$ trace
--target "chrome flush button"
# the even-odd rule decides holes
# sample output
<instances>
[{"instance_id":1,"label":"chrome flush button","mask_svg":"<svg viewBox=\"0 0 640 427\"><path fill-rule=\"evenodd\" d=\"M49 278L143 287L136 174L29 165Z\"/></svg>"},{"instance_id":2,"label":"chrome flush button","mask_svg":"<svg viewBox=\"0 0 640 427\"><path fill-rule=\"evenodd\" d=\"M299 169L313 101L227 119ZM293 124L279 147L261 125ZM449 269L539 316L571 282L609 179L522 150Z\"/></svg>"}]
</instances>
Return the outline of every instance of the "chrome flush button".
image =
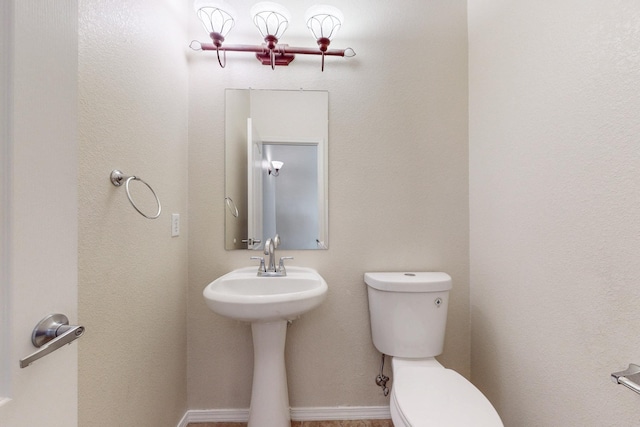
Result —
<instances>
[{"instance_id":1,"label":"chrome flush button","mask_svg":"<svg viewBox=\"0 0 640 427\"><path fill-rule=\"evenodd\" d=\"M443 303L442 298L436 298L434 302L437 307L440 307L442 304Z\"/></svg>"}]
</instances>

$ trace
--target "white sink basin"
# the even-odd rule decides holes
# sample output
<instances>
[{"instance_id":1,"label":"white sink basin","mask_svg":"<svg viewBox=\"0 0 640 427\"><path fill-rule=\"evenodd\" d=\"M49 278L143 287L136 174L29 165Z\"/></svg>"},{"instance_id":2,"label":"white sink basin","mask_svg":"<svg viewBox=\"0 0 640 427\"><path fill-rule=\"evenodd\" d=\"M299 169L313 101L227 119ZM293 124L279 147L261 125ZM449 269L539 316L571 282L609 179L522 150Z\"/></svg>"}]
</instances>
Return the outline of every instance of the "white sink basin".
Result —
<instances>
[{"instance_id":1,"label":"white sink basin","mask_svg":"<svg viewBox=\"0 0 640 427\"><path fill-rule=\"evenodd\" d=\"M208 285L203 292L208 307L213 311L221 315L238 320L250 322L267 322L279 320L292 320L304 313L320 305L325 298L328 288L324 279L313 269L293 266L287 268L287 275L282 277L258 277L256 267L248 267L235 270L220 277Z\"/></svg>"},{"instance_id":2,"label":"white sink basin","mask_svg":"<svg viewBox=\"0 0 640 427\"><path fill-rule=\"evenodd\" d=\"M316 307L325 299L328 287L324 279L314 269L298 267L287 267L287 275L280 277L258 277L256 267L246 267L228 273L209 284L203 292L208 307L218 314L241 321L251 322L253 339L254 363L252 393L249 415L248 427L291 427L285 360L284 356L287 326L287 322Z\"/></svg>"}]
</instances>

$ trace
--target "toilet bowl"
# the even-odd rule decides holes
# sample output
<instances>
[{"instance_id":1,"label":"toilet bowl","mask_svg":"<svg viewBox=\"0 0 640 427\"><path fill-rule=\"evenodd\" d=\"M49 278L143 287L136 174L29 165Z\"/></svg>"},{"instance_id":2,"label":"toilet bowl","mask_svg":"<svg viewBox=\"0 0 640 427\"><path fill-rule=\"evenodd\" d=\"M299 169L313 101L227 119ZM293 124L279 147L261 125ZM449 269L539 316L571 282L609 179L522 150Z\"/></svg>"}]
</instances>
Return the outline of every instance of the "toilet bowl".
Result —
<instances>
[{"instance_id":1,"label":"toilet bowl","mask_svg":"<svg viewBox=\"0 0 640 427\"><path fill-rule=\"evenodd\" d=\"M395 427L502 427L503 425L498 414L486 397L471 383L458 373L453 370L445 368L434 359L405 359L394 357L392 361L393 384L391 392L390 410Z\"/></svg>"},{"instance_id":2,"label":"toilet bowl","mask_svg":"<svg viewBox=\"0 0 640 427\"><path fill-rule=\"evenodd\" d=\"M453 370L443 367L434 357L442 353L444 342L449 292L452 286L450 276L445 273L427 272L405 273L387 272L383 273L365 273L365 281L367 285L372 338L375 346L381 353L392 356L392 373L393 379L390 401L390 412L395 427L503 427L500 417L486 397L471 383L461 375Z\"/></svg>"}]
</instances>

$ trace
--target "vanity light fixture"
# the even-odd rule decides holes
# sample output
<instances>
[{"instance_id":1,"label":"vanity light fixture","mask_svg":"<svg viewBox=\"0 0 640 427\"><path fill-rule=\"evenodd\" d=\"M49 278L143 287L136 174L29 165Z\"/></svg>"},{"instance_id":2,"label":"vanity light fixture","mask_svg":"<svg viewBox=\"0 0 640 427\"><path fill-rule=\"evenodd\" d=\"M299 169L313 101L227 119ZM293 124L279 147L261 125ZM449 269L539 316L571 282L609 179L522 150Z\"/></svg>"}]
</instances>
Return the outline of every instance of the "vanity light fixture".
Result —
<instances>
[{"instance_id":1,"label":"vanity light fixture","mask_svg":"<svg viewBox=\"0 0 640 427\"><path fill-rule=\"evenodd\" d=\"M284 163L281 161L274 160L272 161L271 161L269 166L268 171L269 174L274 176L275 177L279 176L279 172L282 167L283 167Z\"/></svg>"},{"instance_id":2,"label":"vanity light fixture","mask_svg":"<svg viewBox=\"0 0 640 427\"><path fill-rule=\"evenodd\" d=\"M227 35L235 23L234 14L231 8L223 1L211 0L195 0L194 5L197 14L213 43L202 43L195 40L191 42L190 47L196 51L216 50L219 64L223 69L226 64L226 52L253 52L263 65L270 65L273 70L276 65L287 65L294 59L296 54L321 55L322 61L321 68L324 72L324 56L332 56L351 57L355 56L355 52L352 48L340 49L329 49L330 42L344 22L343 14L336 7L325 5L314 5L305 13L305 21L307 26L316 40L318 48L293 47L277 43L286 30L291 19L289 12L280 4L266 1L255 4L251 9L252 20L264 39L264 44L256 45L223 44ZM220 52L223 52L224 61L220 59Z\"/></svg>"}]
</instances>

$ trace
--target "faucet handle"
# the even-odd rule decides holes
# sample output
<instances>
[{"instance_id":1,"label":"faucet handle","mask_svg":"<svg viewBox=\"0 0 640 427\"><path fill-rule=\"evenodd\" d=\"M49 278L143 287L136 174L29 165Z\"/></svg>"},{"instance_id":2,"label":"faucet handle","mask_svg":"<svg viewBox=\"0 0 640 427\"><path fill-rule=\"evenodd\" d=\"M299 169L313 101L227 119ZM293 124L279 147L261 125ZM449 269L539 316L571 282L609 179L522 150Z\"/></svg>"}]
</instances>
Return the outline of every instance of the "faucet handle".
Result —
<instances>
[{"instance_id":1,"label":"faucet handle","mask_svg":"<svg viewBox=\"0 0 640 427\"><path fill-rule=\"evenodd\" d=\"M269 255L273 254L275 247L273 240L270 238L266 240L264 247L264 253L265 255Z\"/></svg>"},{"instance_id":2,"label":"faucet handle","mask_svg":"<svg viewBox=\"0 0 640 427\"><path fill-rule=\"evenodd\" d=\"M287 256L285 257L281 257L279 261L279 265L278 270L283 272L285 271L284 260L294 259L295 258L291 256Z\"/></svg>"},{"instance_id":3,"label":"faucet handle","mask_svg":"<svg viewBox=\"0 0 640 427\"><path fill-rule=\"evenodd\" d=\"M249 258L253 260L259 260L260 262L259 268L259 272L266 272L265 261L263 257L253 256Z\"/></svg>"}]
</instances>

